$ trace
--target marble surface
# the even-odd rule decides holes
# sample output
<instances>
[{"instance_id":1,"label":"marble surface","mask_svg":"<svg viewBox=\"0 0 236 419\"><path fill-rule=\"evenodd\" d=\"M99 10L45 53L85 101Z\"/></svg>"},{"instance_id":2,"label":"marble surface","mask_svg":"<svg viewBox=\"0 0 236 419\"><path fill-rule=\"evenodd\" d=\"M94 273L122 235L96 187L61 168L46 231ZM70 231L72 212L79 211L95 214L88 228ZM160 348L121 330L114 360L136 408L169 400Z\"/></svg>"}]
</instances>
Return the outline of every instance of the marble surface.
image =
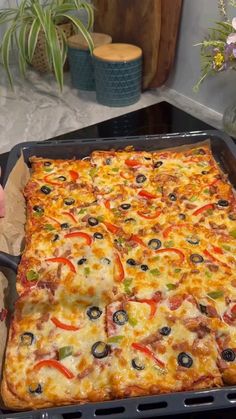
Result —
<instances>
[{"instance_id":1,"label":"marble surface","mask_svg":"<svg viewBox=\"0 0 236 419\"><path fill-rule=\"evenodd\" d=\"M65 86L62 94L59 92L55 82L51 75L41 76L32 70L28 71L26 80L21 80L14 70L15 85L15 89L13 93L7 86L7 81L3 70L0 65L0 153L8 151L16 144L20 142L44 140L59 135L97 123L165 100L170 103L217 128L221 128L222 115L214 111L209 109L169 88L163 87L160 89L151 90L143 93L139 101L135 104L127 107L117 108L112 108L101 105L96 102L96 97L94 92L83 92L71 88L69 73L65 74Z\"/></svg>"}]
</instances>

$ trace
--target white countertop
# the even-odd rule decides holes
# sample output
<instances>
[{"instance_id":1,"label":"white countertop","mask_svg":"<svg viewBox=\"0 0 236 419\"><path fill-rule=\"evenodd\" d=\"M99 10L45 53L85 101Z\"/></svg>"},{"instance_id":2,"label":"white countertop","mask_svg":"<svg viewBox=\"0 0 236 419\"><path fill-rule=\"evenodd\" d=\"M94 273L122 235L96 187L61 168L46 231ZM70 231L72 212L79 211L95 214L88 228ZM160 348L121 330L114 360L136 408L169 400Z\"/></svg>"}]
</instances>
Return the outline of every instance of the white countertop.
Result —
<instances>
[{"instance_id":1,"label":"white countertop","mask_svg":"<svg viewBox=\"0 0 236 419\"><path fill-rule=\"evenodd\" d=\"M166 87L159 89L150 90L142 94L140 99L136 104L129 106L117 108L108 107L101 105L96 102L96 96L94 92L79 91L71 88L69 73L65 74L65 86L62 94L59 92L55 82L51 75L41 76L32 70L28 71L26 80L22 80L16 74L15 79L15 89L13 93L7 86L6 75L0 65L0 153L8 151L17 143L27 141L34 141L43 140L75 130L137 110L165 100L170 103L211 125L220 129L221 125L222 115Z\"/></svg>"}]
</instances>

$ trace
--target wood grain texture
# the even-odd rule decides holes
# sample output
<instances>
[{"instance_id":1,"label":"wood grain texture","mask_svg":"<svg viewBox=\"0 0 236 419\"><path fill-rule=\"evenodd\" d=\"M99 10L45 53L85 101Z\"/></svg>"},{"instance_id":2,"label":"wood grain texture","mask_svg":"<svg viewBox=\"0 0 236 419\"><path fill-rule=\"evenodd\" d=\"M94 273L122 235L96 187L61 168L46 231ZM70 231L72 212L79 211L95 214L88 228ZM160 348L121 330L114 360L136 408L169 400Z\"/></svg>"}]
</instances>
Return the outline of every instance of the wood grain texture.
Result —
<instances>
[{"instance_id":1,"label":"wood grain texture","mask_svg":"<svg viewBox=\"0 0 236 419\"><path fill-rule=\"evenodd\" d=\"M139 46L143 52L143 89L147 88L154 79L156 74L157 69L161 24L161 4L162 0L94 0L93 3L95 7L95 20L94 31L106 33L112 36L113 42L121 42L133 44Z\"/></svg>"},{"instance_id":2,"label":"wood grain texture","mask_svg":"<svg viewBox=\"0 0 236 419\"><path fill-rule=\"evenodd\" d=\"M161 7L161 32L159 46L159 52L156 73L154 77L149 86L150 87L158 87L164 84L168 78L171 69L174 61L176 46L177 42L179 25L181 13L182 4L182 0L162 0Z\"/></svg>"}]
</instances>

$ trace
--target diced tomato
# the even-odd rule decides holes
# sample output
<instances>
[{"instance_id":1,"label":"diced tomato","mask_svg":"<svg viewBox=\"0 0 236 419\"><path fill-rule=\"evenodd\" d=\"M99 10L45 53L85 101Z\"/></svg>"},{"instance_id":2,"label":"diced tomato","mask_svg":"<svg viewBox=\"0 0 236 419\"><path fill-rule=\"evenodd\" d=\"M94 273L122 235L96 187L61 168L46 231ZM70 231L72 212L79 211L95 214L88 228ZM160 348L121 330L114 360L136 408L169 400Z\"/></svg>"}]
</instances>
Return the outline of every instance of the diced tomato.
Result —
<instances>
[{"instance_id":1,"label":"diced tomato","mask_svg":"<svg viewBox=\"0 0 236 419\"><path fill-rule=\"evenodd\" d=\"M63 211L62 214L67 216L70 217L73 222L77 223L77 221L74 215L71 213L67 211Z\"/></svg>"},{"instance_id":2,"label":"diced tomato","mask_svg":"<svg viewBox=\"0 0 236 419\"><path fill-rule=\"evenodd\" d=\"M73 170L70 170L69 173L72 180L75 181L79 178L79 176L77 172Z\"/></svg>"},{"instance_id":3,"label":"diced tomato","mask_svg":"<svg viewBox=\"0 0 236 419\"><path fill-rule=\"evenodd\" d=\"M205 211L206 211L210 209L214 209L214 204L210 203L208 204L207 204L199 208L193 212L193 215L198 215Z\"/></svg>"},{"instance_id":4,"label":"diced tomato","mask_svg":"<svg viewBox=\"0 0 236 419\"><path fill-rule=\"evenodd\" d=\"M108 209L110 209L110 200L108 199L104 201L104 206Z\"/></svg>"},{"instance_id":5,"label":"diced tomato","mask_svg":"<svg viewBox=\"0 0 236 419\"><path fill-rule=\"evenodd\" d=\"M161 213L163 211L158 210L160 211L157 211L152 214L146 212L138 211L137 210L137 214L143 218L148 219L154 219L158 217Z\"/></svg>"},{"instance_id":6,"label":"diced tomato","mask_svg":"<svg viewBox=\"0 0 236 419\"><path fill-rule=\"evenodd\" d=\"M76 273L76 271L75 267L72 262L68 259L63 257L57 257L53 258L50 258L46 259L46 262L61 263L68 266L71 271L71 272Z\"/></svg>"},{"instance_id":7,"label":"diced tomato","mask_svg":"<svg viewBox=\"0 0 236 419\"><path fill-rule=\"evenodd\" d=\"M42 368L43 367L51 367L56 369L61 373L67 378L69 379L73 379L75 377L73 373L66 367L61 363L58 361L54 359L44 359L46 360L39 361L33 368L34 370L38 370Z\"/></svg>"},{"instance_id":8,"label":"diced tomato","mask_svg":"<svg viewBox=\"0 0 236 419\"><path fill-rule=\"evenodd\" d=\"M172 309L172 311L177 309L182 305L184 298L183 296L179 295L174 295L169 298L169 306L171 311Z\"/></svg>"},{"instance_id":9,"label":"diced tomato","mask_svg":"<svg viewBox=\"0 0 236 419\"><path fill-rule=\"evenodd\" d=\"M143 198L148 199L153 199L157 198L157 196L145 190L140 190L142 191L139 191L138 195Z\"/></svg>"},{"instance_id":10,"label":"diced tomato","mask_svg":"<svg viewBox=\"0 0 236 419\"><path fill-rule=\"evenodd\" d=\"M126 159L125 162L126 165L130 167L138 167L142 164L140 162L134 159Z\"/></svg>"},{"instance_id":11,"label":"diced tomato","mask_svg":"<svg viewBox=\"0 0 236 419\"><path fill-rule=\"evenodd\" d=\"M132 345L133 349L137 350L143 353L150 358L152 358L159 366L159 367L163 368L165 367L165 363L158 359L151 349L150 349L146 346L145 345L134 342Z\"/></svg>"},{"instance_id":12,"label":"diced tomato","mask_svg":"<svg viewBox=\"0 0 236 419\"><path fill-rule=\"evenodd\" d=\"M79 327L66 324L65 324L56 318L55 317L51 317L51 321L53 322L56 327L66 330L72 331L76 331L80 329Z\"/></svg>"},{"instance_id":13,"label":"diced tomato","mask_svg":"<svg viewBox=\"0 0 236 419\"><path fill-rule=\"evenodd\" d=\"M155 253L159 253L172 252L178 255L180 259L181 262L183 262L185 258L185 257L184 253L180 250L175 248L166 248L164 249L159 249L155 251Z\"/></svg>"},{"instance_id":14,"label":"diced tomato","mask_svg":"<svg viewBox=\"0 0 236 419\"><path fill-rule=\"evenodd\" d=\"M78 232L74 232L68 233L63 237L68 238L73 238L77 237L82 238L84 239L87 245L91 245L92 243L92 238L89 234L79 231Z\"/></svg>"},{"instance_id":15,"label":"diced tomato","mask_svg":"<svg viewBox=\"0 0 236 419\"><path fill-rule=\"evenodd\" d=\"M215 253L220 254L224 254L223 250L219 247L215 246L212 245L212 247Z\"/></svg>"},{"instance_id":16,"label":"diced tomato","mask_svg":"<svg viewBox=\"0 0 236 419\"><path fill-rule=\"evenodd\" d=\"M114 258L115 265L114 263L115 274L114 272L115 281L120 282L122 282L123 281L125 276L124 271L124 270L120 257L118 253L115 253Z\"/></svg>"},{"instance_id":17,"label":"diced tomato","mask_svg":"<svg viewBox=\"0 0 236 419\"><path fill-rule=\"evenodd\" d=\"M231 309L231 313L236 317L236 303Z\"/></svg>"}]
</instances>

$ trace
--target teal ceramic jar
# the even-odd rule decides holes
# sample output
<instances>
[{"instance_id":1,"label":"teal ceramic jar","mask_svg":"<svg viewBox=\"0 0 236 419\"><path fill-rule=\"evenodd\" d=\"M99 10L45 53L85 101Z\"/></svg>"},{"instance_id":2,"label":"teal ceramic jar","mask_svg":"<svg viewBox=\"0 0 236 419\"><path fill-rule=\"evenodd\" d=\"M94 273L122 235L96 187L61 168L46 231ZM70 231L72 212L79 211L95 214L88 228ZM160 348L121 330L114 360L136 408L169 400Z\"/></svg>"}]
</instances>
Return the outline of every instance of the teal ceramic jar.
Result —
<instances>
[{"instance_id":1,"label":"teal ceramic jar","mask_svg":"<svg viewBox=\"0 0 236 419\"><path fill-rule=\"evenodd\" d=\"M94 49L93 54L96 89L96 97L98 102L106 106L117 107L127 106L133 104L139 100L141 92L142 60L142 51L139 47L132 45L119 43L115 44L104 45Z\"/></svg>"},{"instance_id":2,"label":"teal ceramic jar","mask_svg":"<svg viewBox=\"0 0 236 419\"><path fill-rule=\"evenodd\" d=\"M92 57L89 50L87 43L82 35L78 34L73 36L68 39L68 56L70 68L72 87L82 90L87 90L91 91L95 90L95 83L93 63ZM112 42L112 39L109 35L97 33L92 33L91 36L93 40L95 48L96 47L107 44Z\"/></svg>"}]
</instances>

